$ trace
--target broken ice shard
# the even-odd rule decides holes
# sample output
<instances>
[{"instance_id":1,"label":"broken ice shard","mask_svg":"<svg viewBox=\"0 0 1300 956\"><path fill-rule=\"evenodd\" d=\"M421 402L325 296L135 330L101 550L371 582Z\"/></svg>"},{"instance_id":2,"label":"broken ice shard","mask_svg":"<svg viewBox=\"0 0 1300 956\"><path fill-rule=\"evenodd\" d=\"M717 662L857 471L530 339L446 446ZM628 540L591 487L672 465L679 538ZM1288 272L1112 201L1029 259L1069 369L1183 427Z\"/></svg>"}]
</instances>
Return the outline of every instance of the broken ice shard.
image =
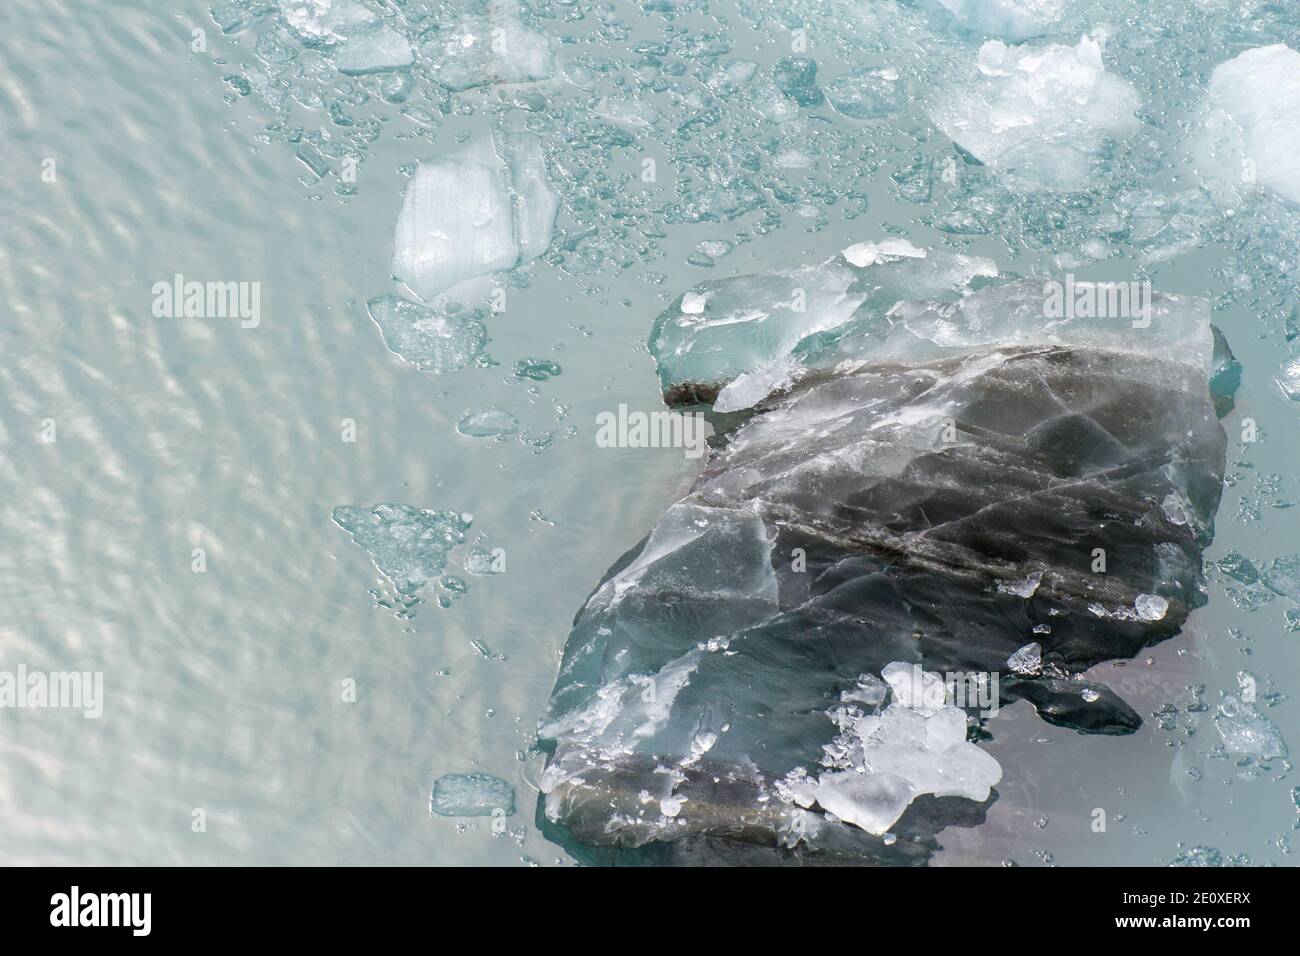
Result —
<instances>
[{"instance_id":1,"label":"broken ice shard","mask_svg":"<svg viewBox=\"0 0 1300 956\"><path fill-rule=\"evenodd\" d=\"M462 280L513 267L541 255L550 244L559 199L548 178L540 141L530 133L499 130L490 138L478 139L455 153L420 164L407 188L395 229L392 273L422 298L430 300Z\"/></svg>"},{"instance_id":2,"label":"broken ice shard","mask_svg":"<svg viewBox=\"0 0 1300 956\"><path fill-rule=\"evenodd\" d=\"M1070 676L1173 636L1204 596L1200 561L1219 501L1226 445L1209 384L1218 357L1206 300L1154 293L1149 323L1119 318L1046 318L1042 281L989 283L997 272L981 263L888 241L854 245L833 263L698 286L660 316L651 342L667 402L711 404L718 443L697 482L608 573L575 619L540 735L551 753L542 781L544 818L553 836L581 852L690 862L743 851L811 859L923 861L943 825L977 825L996 792L997 763L966 737L966 722L986 719L989 707L954 695L953 675L999 675L1002 703L1026 699L1045 720L1092 733L1130 733L1141 720L1113 691ZM942 695L931 700L890 678L914 669ZM807 291L804 312L788 307L796 288Z\"/></svg>"},{"instance_id":3,"label":"broken ice shard","mask_svg":"<svg viewBox=\"0 0 1300 956\"><path fill-rule=\"evenodd\" d=\"M422 510L403 504L379 504L372 507L340 506L334 509L332 519L340 527L350 533L355 543L369 554L376 567L402 596L412 595L427 583L438 580L445 566L449 550L464 542L464 533L471 526L472 516L458 512Z\"/></svg>"},{"instance_id":4,"label":"broken ice shard","mask_svg":"<svg viewBox=\"0 0 1300 956\"><path fill-rule=\"evenodd\" d=\"M445 86L457 91L487 85L536 81L550 77L554 71L554 54L551 40L533 26L522 6L510 0L470 0L439 16L420 40L420 49L434 77Z\"/></svg>"},{"instance_id":5,"label":"broken ice shard","mask_svg":"<svg viewBox=\"0 0 1300 956\"><path fill-rule=\"evenodd\" d=\"M368 313L379 328L387 346L392 352L423 370L439 373L454 371L464 367L477 357L487 340L481 313L467 311L457 303L448 303L437 308L428 308L393 295L372 297L367 303Z\"/></svg>"},{"instance_id":6,"label":"broken ice shard","mask_svg":"<svg viewBox=\"0 0 1300 956\"><path fill-rule=\"evenodd\" d=\"M447 774L437 779L432 786L430 806L431 812L438 815L458 817L475 816L512 815L514 811L514 790L509 783L494 776L480 773L465 774Z\"/></svg>"},{"instance_id":7,"label":"broken ice shard","mask_svg":"<svg viewBox=\"0 0 1300 956\"><path fill-rule=\"evenodd\" d=\"M956 296L975 276L996 277L998 268L990 259L918 249L904 239L854 244L831 260L807 266L707 282L686 293L656 320L649 342L665 399L669 404L708 403L720 412L749 407L748 394L759 400L783 382L801 356L817 356L824 351L823 343L842 333L850 321L881 314L899 300Z\"/></svg>"},{"instance_id":8,"label":"broken ice shard","mask_svg":"<svg viewBox=\"0 0 1300 956\"><path fill-rule=\"evenodd\" d=\"M1107 137L1120 137L1136 129L1140 98L1131 84L1105 70L1100 42L1085 35L1077 45L1008 46L999 40L986 41L980 49L971 74L942 96L930 115L935 125L976 159L1027 184L1056 188L1081 188L1097 173Z\"/></svg>"}]
</instances>

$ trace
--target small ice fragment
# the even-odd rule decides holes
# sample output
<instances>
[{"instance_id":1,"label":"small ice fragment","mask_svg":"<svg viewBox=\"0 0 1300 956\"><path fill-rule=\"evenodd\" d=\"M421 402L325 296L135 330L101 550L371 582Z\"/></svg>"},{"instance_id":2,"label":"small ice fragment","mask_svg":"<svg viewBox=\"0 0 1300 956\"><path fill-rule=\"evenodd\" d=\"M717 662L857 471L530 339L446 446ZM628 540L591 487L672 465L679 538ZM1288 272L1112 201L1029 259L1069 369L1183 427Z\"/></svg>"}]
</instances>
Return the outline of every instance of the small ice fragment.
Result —
<instances>
[{"instance_id":1,"label":"small ice fragment","mask_svg":"<svg viewBox=\"0 0 1300 956\"><path fill-rule=\"evenodd\" d=\"M681 310L682 313L688 315L698 315L704 312L705 304L707 300L707 296L693 292L688 292L682 297Z\"/></svg>"},{"instance_id":2,"label":"small ice fragment","mask_svg":"<svg viewBox=\"0 0 1300 956\"><path fill-rule=\"evenodd\" d=\"M340 72L352 75L388 72L409 67L413 61L413 54L407 38L387 25L380 23L373 27L350 34L334 53L334 65Z\"/></svg>"},{"instance_id":3,"label":"small ice fragment","mask_svg":"<svg viewBox=\"0 0 1300 956\"><path fill-rule=\"evenodd\" d=\"M464 415L457 424L457 431L462 435L479 438L509 436L517 432L520 424L518 418L509 412L496 406L492 406Z\"/></svg>"},{"instance_id":4,"label":"small ice fragment","mask_svg":"<svg viewBox=\"0 0 1300 956\"><path fill-rule=\"evenodd\" d=\"M369 554L376 567L393 585L400 594L411 595L429 581L435 581L441 576L448 552L464 540L464 532L470 527L472 516L450 511L421 510L404 504L379 504L372 507L340 506L334 509L332 520L351 535L355 543Z\"/></svg>"},{"instance_id":5,"label":"small ice fragment","mask_svg":"<svg viewBox=\"0 0 1300 956\"><path fill-rule=\"evenodd\" d=\"M675 818L680 812L683 805L686 801L686 798L677 796L671 796L661 799L660 804L661 813L665 816L671 818Z\"/></svg>"},{"instance_id":6,"label":"small ice fragment","mask_svg":"<svg viewBox=\"0 0 1300 956\"><path fill-rule=\"evenodd\" d=\"M553 361L535 358L526 358L517 361L514 365L514 375L518 378L524 378L539 382L546 381L550 378L561 374L561 367Z\"/></svg>"},{"instance_id":7,"label":"small ice fragment","mask_svg":"<svg viewBox=\"0 0 1300 956\"><path fill-rule=\"evenodd\" d=\"M692 741L691 746L691 753L699 755L706 753L713 747L717 740L717 733L707 732L699 732Z\"/></svg>"},{"instance_id":8,"label":"small ice fragment","mask_svg":"<svg viewBox=\"0 0 1300 956\"><path fill-rule=\"evenodd\" d=\"M1158 621L1164 617L1168 609L1168 600L1160 596L1143 593L1136 598L1135 607L1138 617L1145 621Z\"/></svg>"},{"instance_id":9,"label":"small ice fragment","mask_svg":"<svg viewBox=\"0 0 1300 956\"><path fill-rule=\"evenodd\" d=\"M499 549L492 552L476 547L470 549L463 561L463 567L467 573L480 576L502 573L504 569L504 552Z\"/></svg>"},{"instance_id":10,"label":"small ice fragment","mask_svg":"<svg viewBox=\"0 0 1300 956\"><path fill-rule=\"evenodd\" d=\"M1039 571L1029 574L1025 579L1018 581L998 581L996 588L999 593L1012 594L1024 598L1032 597L1036 593L1044 573Z\"/></svg>"},{"instance_id":11,"label":"small ice fragment","mask_svg":"<svg viewBox=\"0 0 1300 956\"><path fill-rule=\"evenodd\" d=\"M469 364L479 354L487 340L486 330L477 312L466 312L457 303L449 303L442 308L432 309L393 295L372 297L367 303L369 315L379 328L385 343L392 352L421 369L436 373L455 371Z\"/></svg>"},{"instance_id":12,"label":"small ice fragment","mask_svg":"<svg viewBox=\"0 0 1300 956\"><path fill-rule=\"evenodd\" d=\"M442 816L458 817L473 816L491 816L500 811L508 816L514 813L514 788L502 779L482 773L466 774L447 774L437 779L432 786L430 808L432 813Z\"/></svg>"},{"instance_id":13,"label":"small ice fragment","mask_svg":"<svg viewBox=\"0 0 1300 956\"><path fill-rule=\"evenodd\" d=\"M927 258L928 250L916 247L911 242L901 239L887 239L878 243L866 242L855 244L844 249L841 253L849 263L860 268L869 266L881 261L900 258Z\"/></svg>"},{"instance_id":14,"label":"small ice fragment","mask_svg":"<svg viewBox=\"0 0 1300 956\"><path fill-rule=\"evenodd\" d=\"M1289 751L1278 727L1268 718L1257 712L1253 706L1231 695L1223 699L1214 718L1214 723L1227 749L1234 753L1256 756L1264 759L1285 758Z\"/></svg>"},{"instance_id":15,"label":"small ice fragment","mask_svg":"<svg viewBox=\"0 0 1300 956\"><path fill-rule=\"evenodd\" d=\"M1042 647L1038 642L1032 642L1019 649L1008 658L1007 665L1014 673L1028 676L1040 674L1042 665L1041 658Z\"/></svg>"}]
</instances>

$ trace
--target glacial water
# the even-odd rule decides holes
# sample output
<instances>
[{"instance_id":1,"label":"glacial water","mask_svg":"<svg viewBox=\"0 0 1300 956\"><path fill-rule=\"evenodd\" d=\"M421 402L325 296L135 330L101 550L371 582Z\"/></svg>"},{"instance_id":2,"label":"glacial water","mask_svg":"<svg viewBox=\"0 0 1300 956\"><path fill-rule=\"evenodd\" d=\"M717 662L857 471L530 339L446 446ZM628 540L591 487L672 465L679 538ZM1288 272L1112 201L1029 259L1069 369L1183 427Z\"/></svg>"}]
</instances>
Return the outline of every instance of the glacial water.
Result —
<instances>
[{"instance_id":1,"label":"glacial water","mask_svg":"<svg viewBox=\"0 0 1300 956\"><path fill-rule=\"evenodd\" d=\"M1262 0L973 2L561 2L241 0L106 3L9 0L0 9L0 671L102 673L102 709L0 706L0 863L570 864L576 859L536 818L545 757L534 748L575 616L609 568L641 540L705 467L681 448L602 447L595 437L602 412L663 409L650 342L656 319L701 283L868 256L894 242L995 263L999 276L1149 282L1161 293L1204 297L1243 370L1225 429L1227 469L1206 563L1206 599L1175 637L1089 672L1143 719L1132 735L1089 735L1043 722L1025 700L1004 706L973 743L1002 767L983 823L941 830L931 864L1290 864L1300 802L1285 745L1299 746L1300 558L1295 449L1300 225L1294 132L1259 100L1295 97L1300 78L1278 50L1213 70L1253 48L1300 47L1300 14ZM157 287L235 282L234 315L186 314L184 299ZM403 238L443 230L446 240L402 254Z\"/></svg>"}]
</instances>

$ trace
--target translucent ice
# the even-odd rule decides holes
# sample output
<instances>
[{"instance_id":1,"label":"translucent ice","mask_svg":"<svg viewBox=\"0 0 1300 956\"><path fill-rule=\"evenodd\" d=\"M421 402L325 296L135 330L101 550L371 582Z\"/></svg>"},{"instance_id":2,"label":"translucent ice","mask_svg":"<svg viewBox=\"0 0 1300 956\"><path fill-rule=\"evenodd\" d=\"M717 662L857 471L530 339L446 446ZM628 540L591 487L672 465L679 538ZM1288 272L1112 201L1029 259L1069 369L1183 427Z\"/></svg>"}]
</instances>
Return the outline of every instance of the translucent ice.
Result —
<instances>
[{"instance_id":1,"label":"translucent ice","mask_svg":"<svg viewBox=\"0 0 1300 956\"><path fill-rule=\"evenodd\" d=\"M1076 45L1009 46L996 39L982 45L971 75L943 94L931 112L932 121L948 136L982 162L1027 183L1059 188L1075 188L1085 185L1093 175L1105 137L1122 137L1135 129L1140 98L1131 84L1105 71L1100 42L1086 36Z\"/></svg>"},{"instance_id":2,"label":"translucent ice","mask_svg":"<svg viewBox=\"0 0 1300 956\"><path fill-rule=\"evenodd\" d=\"M391 351L423 370L439 373L454 371L472 362L486 344L487 336L480 312L468 312L455 303L429 308L396 296L384 295L372 298L367 303L368 314L380 329L386 344Z\"/></svg>"},{"instance_id":3,"label":"translucent ice","mask_svg":"<svg viewBox=\"0 0 1300 956\"><path fill-rule=\"evenodd\" d=\"M511 267L536 257L549 246L559 198L549 181L539 141L530 133L498 131L492 138L475 141L456 153L420 164L407 188L395 230L392 273L427 301L463 280Z\"/></svg>"},{"instance_id":4,"label":"translucent ice","mask_svg":"<svg viewBox=\"0 0 1300 956\"><path fill-rule=\"evenodd\" d=\"M1001 37L1008 40L1021 40L1051 32L1065 14L1070 0L937 0L961 26L976 33Z\"/></svg>"},{"instance_id":5,"label":"translucent ice","mask_svg":"<svg viewBox=\"0 0 1300 956\"><path fill-rule=\"evenodd\" d=\"M466 415L458 422L457 429L461 434L471 437L499 437L515 434L520 426L518 418L506 410L493 406Z\"/></svg>"},{"instance_id":6,"label":"translucent ice","mask_svg":"<svg viewBox=\"0 0 1300 956\"><path fill-rule=\"evenodd\" d=\"M410 44L406 37L386 24L380 23L363 30L359 30L350 34L334 53L334 64L340 72L355 75L393 71L410 66L414 60Z\"/></svg>"},{"instance_id":7,"label":"translucent ice","mask_svg":"<svg viewBox=\"0 0 1300 956\"><path fill-rule=\"evenodd\" d=\"M1256 183L1269 188L1292 203L1300 204L1300 100L1300 53L1282 44L1250 49L1216 67L1211 74L1206 97L1203 127L1193 146L1203 172L1222 183L1249 186Z\"/></svg>"},{"instance_id":8,"label":"translucent ice","mask_svg":"<svg viewBox=\"0 0 1300 956\"><path fill-rule=\"evenodd\" d=\"M480 773L465 774L447 774L437 779L432 786L430 806L431 812L437 815L455 817L478 816L491 816L498 813L511 816L514 811L514 790L509 783L496 777Z\"/></svg>"},{"instance_id":9,"label":"translucent ice","mask_svg":"<svg viewBox=\"0 0 1300 956\"><path fill-rule=\"evenodd\" d=\"M1227 749L1233 753L1255 756L1264 759L1285 758L1289 751L1278 727L1267 717L1257 712L1254 705L1246 703L1230 694L1223 699L1214 718L1214 723Z\"/></svg>"},{"instance_id":10,"label":"translucent ice","mask_svg":"<svg viewBox=\"0 0 1300 956\"><path fill-rule=\"evenodd\" d=\"M800 342L811 341L820 333L832 333L853 319L881 315L902 298L926 299L958 293L976 276L997 276L996 264L985 258L921 250L904 241L895 239L851 245L840 256L815 265L707 282L686 293L657 319L649 341L666 401L673 404L715 400L722 389L743 376L758 376L763 380L761 388L751 382L738 384L719 410L743 409L784 382Z\"/></svg>"},{"instance_id":11,"label":"translucent ice","mask_svg":"<svg viewBox=\"0 0 1300 956\"><path fill-rule=\"evenodd\" d=\"M332 520L351 535L355 543L369 554L376 567L392 584L399 594L410 596L428 582L438 580L444 568L449 551L464 541L464 533L470 527L471 517L457 512L421 510L404 504L380 504L372 507L340 506L334 509Z\"/></svg>"},{"instance_id":12,"label":"translucent ice","mask_svg":"<svg viewBox=\"0 0 1300 956\"><path fill-rule=\"evenodd\" d=\"M1009 657L1006 663L1008 668L1015 673L1025 675L1034 675L1041 672L1042 664L1041 656L1042 652L1041 644L1033 642L1022 647Z\"/></svg>"},{"instance_id":13,"label":"translucent ice","mask_svg":"<svg viewBox=\"0 0 1300 956\"><path fill-rule=\"evenodd\" d=\"M504 83L519 83L544 79L554 72L554 54L550 40L531 25L520 5L512 0L472 0L448 10L434 22L420 40L421 55L428 61L432 73L440 82L454 90Z\"/></svg>"}]
</instances>

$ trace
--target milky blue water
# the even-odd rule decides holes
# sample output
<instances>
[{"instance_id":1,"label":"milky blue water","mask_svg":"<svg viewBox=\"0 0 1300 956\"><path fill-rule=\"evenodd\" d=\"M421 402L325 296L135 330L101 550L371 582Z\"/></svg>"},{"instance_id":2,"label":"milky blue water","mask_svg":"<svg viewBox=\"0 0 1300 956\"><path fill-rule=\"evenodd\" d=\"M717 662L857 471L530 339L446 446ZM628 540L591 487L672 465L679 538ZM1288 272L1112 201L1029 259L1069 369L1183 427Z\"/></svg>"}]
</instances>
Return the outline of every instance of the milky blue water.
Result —
<instances>
[{"instance_id":1,"label":"milky blue water","mask_svg":"<svg viewBox=\"0 0 1300 956\"><path fill-rule=\"evenodd\" d=\"M1227 429L1229 475L1208 560L1208 600L1180 635L1131 662L1094 669L1145 718L1131 737L1089 737L1042 723L1024 703L1006 708L987 728L1004 776L985 825L944 831L934 863L1164 864L1200 846L1195 857L1289 865L1297 812L1290 763L1228 752L1212 720L1222 698L1253 677L1262 713L1297 745L1298 603L1223 560L1236 551L1260 570L1300 550L1294 403L1286 392L1300 255L1297 209L1274 186L1217 182L1195 149L1211 69L1250 48L1281 43L1300 50L1300 15L1285 3L1051 3L1042 23L957 22L937 3L535 2L529 5L397 1L361 6L413 44L340 51L310 34L323 3L8 0L0 9L0 636L0 669L103 672L103 716L67 709L0 708L0 861L11 863L569 864L572 858L538 831L534 815L542 757L531 751L571 621L595 583L688 485L701 466L677 449L599 448L594 437L600 411L661 407L646 335L667 303L699 281L826 259L852 244L888 236L993 258L1004 273L1151 280L1158 290L1206 296L1245 373ZM547 250L483 280L464 295L486 342L454 312L456 354L392 338L366 303L414 292L393 277L394 228L418 163L458 154L502 126L537 137L560 208ZM957 131L984 114L959 96L976 85L982 44L1025 39L1074 50L1084 32L1104 40L1105 75L1125 81L1120 120L1102 125L1093 109L1007 107L1064 123L981 163L986 141ZM189 280L258 283L259 320L156 315L154 285ZM505 819L432 815L429 790L443 774L491 774L514 787L514 813ZM457 52L493 39L505 37L501 56Z\"/></svg>"}]
</instances>

